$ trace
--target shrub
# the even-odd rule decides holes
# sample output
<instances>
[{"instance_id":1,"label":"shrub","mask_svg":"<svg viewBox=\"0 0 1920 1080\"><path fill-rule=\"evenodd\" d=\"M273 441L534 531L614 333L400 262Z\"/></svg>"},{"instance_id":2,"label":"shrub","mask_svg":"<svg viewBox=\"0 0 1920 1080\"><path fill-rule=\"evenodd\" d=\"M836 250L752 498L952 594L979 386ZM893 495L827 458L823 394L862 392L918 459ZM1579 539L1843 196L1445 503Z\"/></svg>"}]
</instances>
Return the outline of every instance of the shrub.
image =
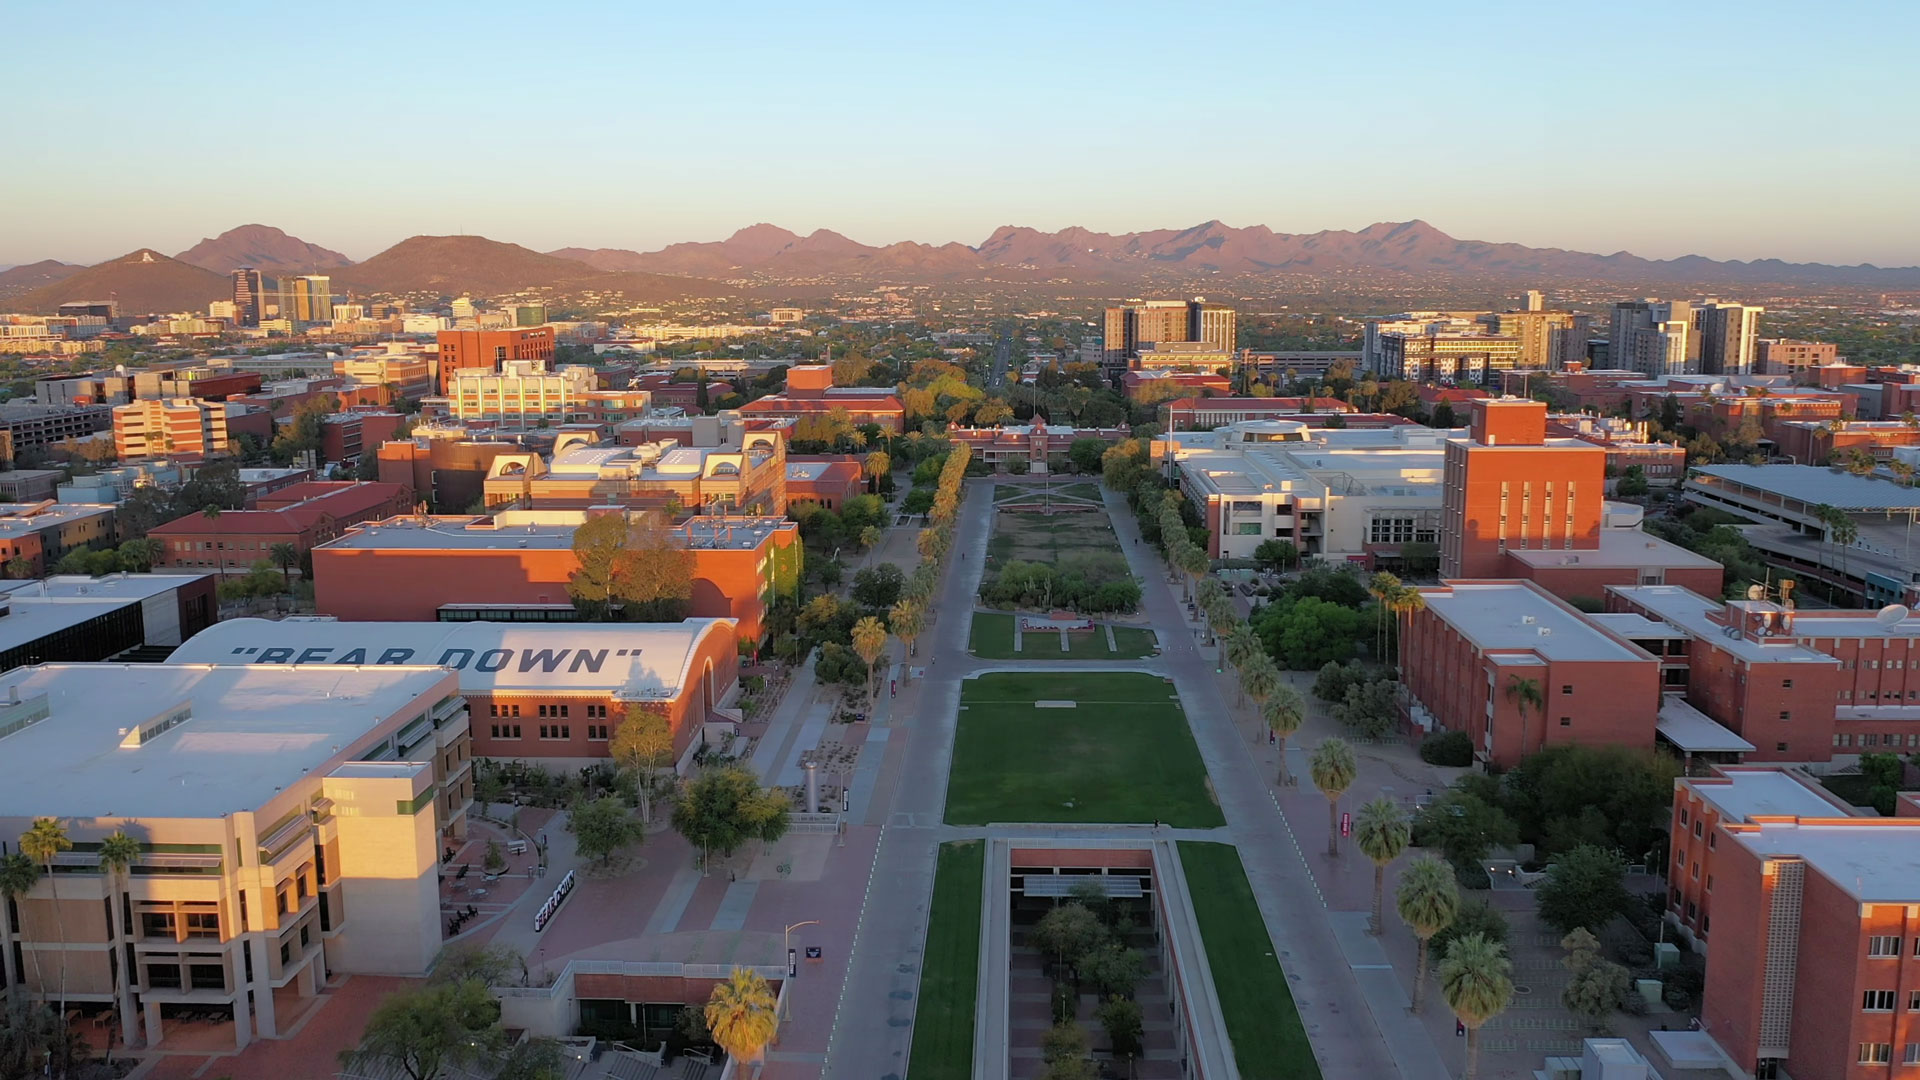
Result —
<instances>
[{"instance_id":1,"label":"shrub","mask_svg":"<svg viewBox=\"0 0 1920 1080\"><path fill-rule=\"evenodd\" d=\"M1434 936L1430 943L1430 954L1438 959L1445 956L1447 946L1457 938L1477 933L1484 935L1491 942L1504 945L1510 932L1505 916L1484 899L1471 898L1462 901L1453 923Z\"/></svg>"},{"instance_id":2,"label":"shrub","mask_svg":"<svg viewBox=\"0 0 1920 1080\"><path fill-rule=\"evenodd\" d=\"M1419 747L1419 756L1426 763L1441 766L1462 767L1471 765L1473 760L1472 738L1465 732L1457 731L1437 732L1425 738Z\"/></svg>"}]
</instances>

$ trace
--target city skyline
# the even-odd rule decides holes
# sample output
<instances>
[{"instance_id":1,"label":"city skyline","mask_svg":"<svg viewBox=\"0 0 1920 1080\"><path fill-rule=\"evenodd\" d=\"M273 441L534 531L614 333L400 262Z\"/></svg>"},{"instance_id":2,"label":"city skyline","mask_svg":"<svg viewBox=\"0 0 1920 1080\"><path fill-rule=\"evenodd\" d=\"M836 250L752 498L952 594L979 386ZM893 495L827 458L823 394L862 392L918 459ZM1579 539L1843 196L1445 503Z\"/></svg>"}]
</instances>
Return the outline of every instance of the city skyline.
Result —
<instances>
[{"instance_id":1,"label":"city skyline","mask_svg":"<svg viewBox=\"0 0 1920 1080\"><path fill-rule=\"evenodd\" d=\"M1223 221L1298 233L1420 218L1457 237L1599 252L1901 266L1920 264L1920 224L1901 188L1920 162L1913 140L1889 140L1910 100L1897 50L1917 19L1912 9L1858 0L1811 27L1777 4L1660 14L1663 35L1712 43L1676 74L1663 51L1604 34L1583 12L1493 5L1468 13L1392 5L1362 13L1224 8L1182 15L1181 54L1139 53L1141 20L1107 8L971 9L964 20L931 9L881 18L866 6L786 20L751 5L722 20L702 11L642 12L586 3L516 29L514 9L477 7L465 22L419 12L355 7L289 41L266 10L232 6L218 20L179 23L165 10L126 9L88 40L95 78L75 84L56 49L26 55L2 77L23 126L129 132L109 139L48 140L35 167L0 177L0 201L30 210L0 235L0 263L96 262L144 245L174 252L244 221L263 221L362 259L411 234L480 234L546 251L567 246L655 249L679 241L716 240L754 221L841 232L861 242L978 243L1001 224L1123 232ZM275 84L308 83L327 105L328 125L289 142L264 113L235 112L233 64L186 62L226 35L240 54L270 39ZM1452 81L1388 59L1402 42L1456 38L1474 25L1509 28L1522 16L1533 44ZM1738 102L1745 140L1661 136L1663 126ZM60 8L29 4L14 16L23 39L56 34ZM436 149L456 143L524 166L465 169ZM1174 93L1160 74L1187 62L1205 67L1210 89ZM1607 61L1573 82L1563 74L1582 53ZM1839 26L1880 28L1839 43ZM1138 67L1091 61L1138 54ZM1172 136L1143 144L1143 128Z\"/></svg>"}]
</instances>

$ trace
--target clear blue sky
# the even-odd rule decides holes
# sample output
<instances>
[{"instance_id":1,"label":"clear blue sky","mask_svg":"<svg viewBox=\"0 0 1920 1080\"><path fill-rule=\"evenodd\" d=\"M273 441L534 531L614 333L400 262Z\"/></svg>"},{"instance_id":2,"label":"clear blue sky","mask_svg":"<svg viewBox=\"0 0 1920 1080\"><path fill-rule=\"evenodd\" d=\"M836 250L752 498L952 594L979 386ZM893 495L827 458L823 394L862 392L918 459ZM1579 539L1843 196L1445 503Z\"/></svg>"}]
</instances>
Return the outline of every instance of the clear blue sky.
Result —
<instances>
[{"instance_id":1,"label":"clear blue sky","mask_svg":"<svg viewBox=\"0 0 1920 1080\"><path fill-rule=\"evenodd\" d=\"M259 220L361 259L412 233L474 232L544 250L566 245L653 248L766 220L801 232L826 226L865 242L980 240L1002 223L1121 231L1221 221L1300 232L1422 217L1457 237L1642 254L1920 264L1920 91L1911 52L1920 20L1915 0L1721 3L1431 3L871 3L772 5L717 2L272 4L119 2L88 6L13 0L3 21L11 47L0 77L10 148L0 167L0 263L100 260L145 245L171 253L234 225Z\"/></svg>"}]
</instances>

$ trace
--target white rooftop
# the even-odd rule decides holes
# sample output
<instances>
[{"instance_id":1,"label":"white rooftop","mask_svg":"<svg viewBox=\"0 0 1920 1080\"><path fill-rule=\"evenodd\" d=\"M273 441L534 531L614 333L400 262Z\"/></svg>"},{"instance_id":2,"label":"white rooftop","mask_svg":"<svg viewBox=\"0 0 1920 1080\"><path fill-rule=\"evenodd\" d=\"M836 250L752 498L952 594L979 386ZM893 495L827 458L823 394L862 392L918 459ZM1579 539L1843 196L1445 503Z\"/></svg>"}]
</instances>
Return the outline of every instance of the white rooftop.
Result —
<instances>
[{"instance_id":1,"label":"white rooftop","mask_svg":"<svg viewBox=\"0 0 1920 1080\"><path fill-rule=\"evenodd\" d=\"M48 715L0 738L0 816L197 818L258 809L283 788L343 752L353 753L355 740L441 686L446 672L418 666L311 668L129 664L47 664L0 674L0 710L6 693L16 689L23 704L45 694ZM191 717L137 746L122 746L130 731L169 716L182 704L190 704Z\"/></svg>"},{"instance_id":2,"label":"white rooftop","mask_svg":"<svg viewBox=\"0 0 1920 1080\"><path fill-rule=\"evenodd\" d=\"M1453 583L1450 588L1421 590L1429 610L1441 617L1482 650L1523 650L1535 652L1549 661L1638 661L1650 659L1650 655L1620 642L1589 622L1577 611L1568 608L1524 582L1495 582L1491 583Z\"/></svg>"},{"instance_id":3,"label":"white rooftop","mask_svg":"<svg viewBox=\"0 0 1920 1080\"><path fill-rule=\"evenodd\" d=\"M167 592L206 576L198 574L116 574L96 579L82 575L61 575L38 581L29 579L0 581L0 590L8 609L0 619L0 652L18 648L121 608ZM150 623L146 626L150 633L156 628ZM41 657L27 656L29 662Z\"/></svg>"},{"instance_id":4,"label":"white rooftop","mask_svg":"<svg viewBox=\"0 0 1920 1080\"><path fill-rule=\"evenodd\" d=\"M615 695L626 701L673 699L688 682L694 653L706 635L732 628L732 619L693 619L678 623L344 622L327 619L268 620L247 618L219 622L191 638L177 649L167 663L336 665L427 664L454 668L464 692L571 690Z\"/></svg>"},{"instance_id":5,"label":"white rooftop","mask_svg":"<svg viewBox=\"0 0 1920 1080\"><path fill-rule=\"evenodd\" d=\"M1534 568L1549 568L1567 566L1605 567L1653 567L1687 569L1715 569L1721 565L1714 560L1634 528L1603 528L1598 531L1598 548L1573 550L1549 549L1508 549L1507 554L1523 564Z\"/></svg>"},{"instance_id":6,"label":"white rooftop","mask_svg":"<svg viewBox=\"0 0 1920 1080\"><path fill-rule=\"evenodd\" d=\"M61 503L50 500L37 503L0 503L0 538L17 538L64 523L114 513L114 506L105 504Z\"/></svg>"},{"instance_id":7,"label":"white rooftop","mask_svg":"<svg viewBox=\"0 0 1920 1080\"><path fill-rule=\"evenodd\" d=\"M1920 507L1920 490L1873 476L1856 476L1841 470L1811 466L1787 465L1709 465L1697 469L1704 476L1811 505L1827 504L1848 511L1904 510Z\"/></svg>"},{"instance_id":8,"label":"white rooftop","mask_svg":"<svg viewBox=\"0 0 1920 1080\"><path fill-rule=\"evenodd\" d=\"M1733 833L1734 839L1761 857L1798 857L1860 903L1920 903L1920 826L1873 823L1816 825L1769 823Z\"/></svg>"},{"instance_id":9,"label":"white rooftop","mask_svg":"<svg viewBox=\"0 0 1920 1080\"><path fill-rule=\"evenodd\" d=\"M1833 657L1800 644L1793 637L1779 636L1757 641L1742 634L1729 635L1725 624L1709 618L1709 614L1723 611L1724 602L1709 599L1678 585L1645 585L1641 586L1606 586L1608 590L1711 645L1748 661L1838 664Z\"/></svg>"},{"instance_id":10,"label":"white rooftop","mask_svg":"<svg viewBox=\"0 0 1920 1080\"><path fill-rule=\"evenodd\" d=\"M1753 744L1674 695L1664 695L1657 717L1656 732L1681 750L1690 753L1713 752L1753 752L1756 748Z\"/></svg>"},{"instance_id":11,"label":"white rooftop","mask_svg":"<svg viewBox=\"0 0 1920 1080\"><path fill-rule=\"evenodd\" d=\"M583 516L574 511L570 519L562 520L563 512L554 514L552 520L505 523L503 514L428 518L398 517L349 529L341 536L321 546L330 549L433 550L449 549L472 550L503 550L517 548L545 550L571 550L574 533Z\"/></svg>"},{"instance_id":12,"label":"white rooftop","mask_svg":"<svg viewBox=\"0 0 1920 1080\"><path fill-rule=\"evenodd\" d=\"M1823 818L1849 816L1851 812L1836 805L1786 771L1768 768L1725 770L1724 777L1679 780L1704 801L1714 806L1724 821L1744 822L1760 816Z\"/></svg>"}]
</instances>

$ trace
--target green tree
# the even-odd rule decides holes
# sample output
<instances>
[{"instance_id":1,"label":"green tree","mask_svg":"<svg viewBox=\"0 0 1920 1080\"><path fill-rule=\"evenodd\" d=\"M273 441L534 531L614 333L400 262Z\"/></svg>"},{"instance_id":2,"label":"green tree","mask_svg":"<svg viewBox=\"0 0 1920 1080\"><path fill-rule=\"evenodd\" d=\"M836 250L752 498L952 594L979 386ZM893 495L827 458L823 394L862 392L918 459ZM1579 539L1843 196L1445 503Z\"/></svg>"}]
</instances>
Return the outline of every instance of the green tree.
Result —
<instances>
[{"instance_id":1,"label":"green tree","mask_svg":"<svg viewBox=\"0 0 1920 1080\"><path fill-rule=\"evenodd\" d=\"M661 711L642 703L628 704L625 716L611 734L608 753L616 765L634 777L643 822L651 822L654 803L671 789L676 779L669 769L673 758L673 736L669 718Z\"/></svg>"},{"instance_id":2,"label":"green tree","mask_svg":"<svg viewBox=\"0 0 1920 1080\"><path fill-rule=\"evenodd\" d=\"M1031 937L1034 947L1052 956L1059 967L1077 969L1081 960L1107 941L1109 932L1094 912L1081 903L1069 902L1057 906L1045 914L1034 927Z\"/></svg>"},{"instance_id":3,"label":"green tree","mask_svg":"<svg viewBox=\"0 0 1920 1080\"><path fill-rule=\"evenodd\" d=\"M642 825L633 819L623 801L615 796L609 795L576 803L570 811L567 829L575 836L576 854L603 866L609 863L617 852L642 840L644 835Z\"/></svg>"},{"instance_id":4,"label":"green tree","mask_svg":"<svg viewBox=\"0 0 1920 1080\"><path fill-rule=\"evenodd\" d=\"M703 852L717 851L728 857L739 845L755 838L770 843L785 830L789 809L782 793L761 791L755 774L738 764L709 767L683 788L673 810L672 825L683 837L702 848Z\"/></svg>"},{"instance_id":5,"label":"green tree","mask_svg":"<svg viewBox=\"0 0 1920 1080\"><path fill-rule=\"evenodd\" d=\"M1329 737L1321 741L1310 758L1310 774L1314 784L1328 800L1329 812L1329 833L1328 856L1335 857L1339 856L1338 805L1341 797L1357 777L1357 761L1351 747L1343 740L1336 737Z\"/></svg>"},{"instance_id":6,"label":"green tree","mask_svg":"<svg viewBox=\"0 0 1920 1080\"><path fill-rule=\"evenodd\" d=\"M438 982L389 994L374 1011L356 1048L339 1052L342 1069L363 1074L397 1070L412 1080L439 1080L451 1071L465 1072L498 1060L507 1047L506 1033L499 1023L500 1006L487 987L476 978L455 982Z\"/></svg>"},{"instance_id":7,"label":"green tree","mask_svg":"<svg viewBox=\"0 0 1920 1080\"><path fill-rule=\"evenodd\" d=\"M776 999L765 979L748 969L735 967L726 980L714 986L704 1011L707 1027L714 1041L735 1062L743 1064L758 1061L777 1032Z\"/></svg>"},{"instance_id":8,"label":"green tree","mask_svg":"<svg viewBox=\"0 0 1920 1080\"><path fill-rule=\"evenodd\" d=\"M1625 867L1616 852L1591 845L1582 845L1557 857L1547 869L1547 878L1536 886L1539 913L1542 920L1564 933L1580 928L1598 932L1626 909L1629 899L1624 886Z\"/></svg>"},{"instance_id":9,"label":"green tree","mask_svg":"<svg viewBox=\"0 0 1920 1080\"><path fill-rule=\"evenodd\" d=\"M851 646L867 667L867 695L869 712L874 708L877 691L874 678L875 666L886 651L889 636L885 626L877 617L869 616L861 619L852 627Z\"/></svg>"},{"instance_id":10,"label":"green tree","mask_svg":"<svg viewBox=\"0 0 1920 1080\"><path fill-rule=\"evenodd\" d=\"M1143 1010L1138 1002L1121 996L1111 996L1096 1009L1096 1016L1107 1034L1114 1056L1130 1059L1141 1053L1143 1046L1144 1024Z\"/></svg>"},{"instance_id":11,"label":"green tree","mask_svg":"<svg viewBox=\"0 0 1920 1080\"><path fill-rule=\"evenodd\" d=\"M1585 928L1577 928L1565 936L1561 943L1567 954L1562 959L1562 966L1571 973L1562 991L1562 1003L1568 1010L1585 1019L1590 1029L1600 1032L1611 1014L1622 1007L1630 990L1630 974L1624 966L1603 959L1599 940Z\"/></svg>"},{"instance_id":12,"label":"green tree","mask_svg":"<svg viewBox=\"0 0 1920 1080\"><path fill-rule=\"evenodd\" d=\"M1386 867L1406 849L1411 838L1408 816L1390 797L1380 796L1362 805L1354 818L1354 838L1357 846L1374 864L1374 889L1369 930L1377 936L1382 932L1382 913L1385 885L1384 876Z\"/></svg>"},{"instance_id":13,"label":"green tree","mask_svg":"<svg viewBox=\"0 0 1920 1080\"><path fill-rule=\"evenodd\" d=\"M1443 957L1456 939L1477 934L1489 940L1504 943L1510 934L1506 917L1486 899L1476 897L1461 899L1454 920L1433 937L1430 946L1432 954Z\"/></svg>"},{"instance_id":14,"label":"green tree","mask_svg":"<svg viewBox=\"0 0 1920 1080\"><path fill-rule=\"evenodd\" d=\"M1331 710L1334 718L1357 737L1378 738L1388 734L1399 721L1398 684L1390 679L1377 679L1356 683L1348 687L1343 700L1335 704Z\"/></svg>"},{"instance_id":15,"label":"green tree","mask_svg":"<svg viewBox=\"0 0 1920 1080\"><path fill-rule=\"evenodd\" d=\"M70 850L73 846L65 828L57 819L44 817L35 819L30 829L19 838L19 850L42 867L47 878L55 910L59 909L56 879L53 875L53 860L62 852ZM54 922L61 951L58 1015L64 1017L66 1013L66 998L65 919L55 917Z\"/></svg>"},{"instance_id":16,"label":"green tree","mask_svg":"<svg viewBox=\"0 0 1920 1080\"><path fill-rule=\"evenodd\" d=\"M1264 571L1282 571L1290 568L1299 562L1299 554L1297 548L1289 541L1275 538L1271 538L1261 542L1253 551L1252 557Z\"/></svg>"},{"instance_id":17,"label":"green tree","mask_svg":"<svg viewBox=\"0 0 1920 1080\"><path fill-rule=\"evenodd\" d=\"M1103 461L1109 445L1103 440L1096 438L1081 438L1073 441L1068 448L1068 458L1077 472L1084 474L1099 473L1103 471Z\"/></svg>"},{"instance_id":18,"label":"green tree","mask_svg":"<svg viewBox=\"0 0 1920 1080\"><path fill-rule=\"evenodd\" d=\"M130 572L139 573L150 572L164 555L164 548L160 541L145 537L137 537L123 542L117 549L118 560L122 568Z\"/></svg>"},{"instance_id":19,"label":"green tree","mask_svg":"<svg viewBox=\"0 0 1920 1080\"><path fill-rule=\"evenodd\" d=\"M1450 945L1437 970L1443 996L1467 1032L1465 1080L1474 1080L1477 1073L1480 1028L1489 1020L1505 1011L1512 998L1511 964L1503 946L1475 933L1458 939Z\"/></svg>"},{"instance_id":20,"label":"green tree","mask_svg":"<svg viewBox=\"0 0 1920 1080\"><path fill-rule=\"evenodd\" d=\"M1448 860L1456 865L1478 863L1494 848L1510 846L1521 841L1515 824L1500 807L1488 803L1475 794L1455 788L1447 790L1418 812L1414 821L1413 835L1416 843L1423 848L1439 851Z\"/></svg>"},{"instance_id":21,"label":"green tree","mask_svg":"<svg viewBox=\"0 0 1920 1080\"><path fill-rule=\"evenodd\" d=\"M1402 920L1417 937L1416 981L1413 999L1413 1011L1419 1012L1423 1003L1426 986L1431 939L1454 922L1460 907L1458 884L1452 869L1443 861L1430 855L1423 855L1413 860L1403 873L1396 891L1396 909Z\"/></svg>"},{"instance_id":22,"label":"green tree","mask_svg":"<svg viewBox=\"0 0 1920 1080\"><path fill-rule=\"evenodd\" d=\"M1043 1038L1042 1057L1045 1068L1041 1075L1043 1080L1093 1080L1095 1073L1090 1057L1090 1045L1085 1031L1076 1023L1069 1021L1055 1025Z\"/></svg>"},{"instance_id":23,"label":"green tree","mask_svg":"<svg viewBox=\"0 0 1920 1080\"><path fill-rule=\"evenodd\" d=\"M904 588L905 574L898 566L891 563L882 563L862 569L854 575L851 596L854 601L868 608L885 609L897 602Z\"/></svg>"}]
</instances>

